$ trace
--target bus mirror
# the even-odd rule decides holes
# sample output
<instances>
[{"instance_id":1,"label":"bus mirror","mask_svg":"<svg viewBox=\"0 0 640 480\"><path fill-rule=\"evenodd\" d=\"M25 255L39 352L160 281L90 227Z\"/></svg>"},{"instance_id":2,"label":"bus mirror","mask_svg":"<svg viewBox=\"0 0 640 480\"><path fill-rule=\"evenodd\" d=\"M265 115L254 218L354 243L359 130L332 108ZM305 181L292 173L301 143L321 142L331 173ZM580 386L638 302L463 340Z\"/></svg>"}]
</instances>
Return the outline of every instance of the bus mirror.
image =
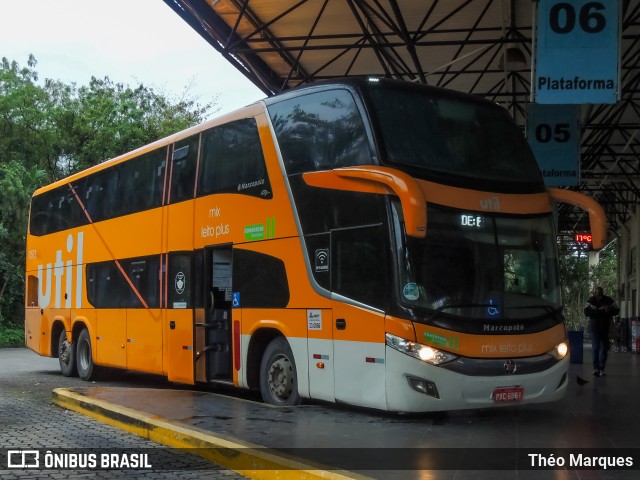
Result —
<instances>
[{"instance_id":1,"label":"bus mirror","mask_svg":"<svg viewBox=\"0 0 640 480\"><path fill-rule=\"evenodd\" d=\"M417 238L424 238L426 234L426 201L423 193L419 185L410 175L392 168L376 166L353 166L324 171L303 173L303 179L308 185L316 187L359 192L383 194L393 194L399 197L405 221L406 235Z\"/></svg>"},{"instance_id":2,"label":"bus mirror","mask_svg":"<svg viewBox=\"0 0 640 480\"><path fill-rule=\"evenodd\" d=\"M592 198L577 192L568 190L553 188L546 189L551 197L555 201L567 203L574 205L588 212L592 238L592 247L597 250L604 248L607 234L607 221L605 212L601 205Z\"/></svg>"}]
</instances>

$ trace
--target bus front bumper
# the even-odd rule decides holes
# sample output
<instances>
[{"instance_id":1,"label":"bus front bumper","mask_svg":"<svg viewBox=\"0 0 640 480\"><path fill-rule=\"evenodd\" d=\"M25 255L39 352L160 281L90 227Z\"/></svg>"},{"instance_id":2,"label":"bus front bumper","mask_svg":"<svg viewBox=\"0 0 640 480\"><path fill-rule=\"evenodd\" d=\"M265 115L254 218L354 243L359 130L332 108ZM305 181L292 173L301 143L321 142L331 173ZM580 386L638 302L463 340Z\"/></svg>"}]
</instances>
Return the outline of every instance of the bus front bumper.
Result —
<instances>
[{"instance_id":1,"label":"bus front bumper","mask_svg":"<svg viewBox=\"0 0 640 480\"><path fill-rule=\"evenodd\" d=\"M551 402L562 398L566 390L568 379L569 355L545 370L533 373L519 374L508 374L506 367L503 374L493 376L467 375L429 364L387 347L386 352L386 393L388 410L404 412L421 412L496 407L521 404ZM514 357L513 362L518 363L518 359ZM510 359L504 359L505 364Z\"/></svg>"}]
</instances>

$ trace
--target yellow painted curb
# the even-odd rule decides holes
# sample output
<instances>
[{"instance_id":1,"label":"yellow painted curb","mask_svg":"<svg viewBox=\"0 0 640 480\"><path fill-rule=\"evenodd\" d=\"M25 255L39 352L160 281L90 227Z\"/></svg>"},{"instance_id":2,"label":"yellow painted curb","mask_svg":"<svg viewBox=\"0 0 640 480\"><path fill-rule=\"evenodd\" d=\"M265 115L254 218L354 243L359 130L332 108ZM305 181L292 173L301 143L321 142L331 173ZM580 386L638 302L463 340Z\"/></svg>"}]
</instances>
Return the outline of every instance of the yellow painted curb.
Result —
<instances>
[{"instance_id":1,"label":"yellow painted curb","mask_svg":"<svg viewBox=\"0 0 640 480\"><path fill-rule=\"evenodd\" d=\"M260 480L265 479L288 480L313 480L317 479L330 480L363 480L369 478L355 473L344 471L330 471L324 466L312 464L301 459L291 458L267 452L260 446L216 436L202 430L170 422L161 418L153 417L139 411L80 394L65 388L56 388L52 394L52 402L61 407L81 413L102 422L161 444L176 448L195 449L190 452L249 478Z\"/></svg>"}]
</instances>

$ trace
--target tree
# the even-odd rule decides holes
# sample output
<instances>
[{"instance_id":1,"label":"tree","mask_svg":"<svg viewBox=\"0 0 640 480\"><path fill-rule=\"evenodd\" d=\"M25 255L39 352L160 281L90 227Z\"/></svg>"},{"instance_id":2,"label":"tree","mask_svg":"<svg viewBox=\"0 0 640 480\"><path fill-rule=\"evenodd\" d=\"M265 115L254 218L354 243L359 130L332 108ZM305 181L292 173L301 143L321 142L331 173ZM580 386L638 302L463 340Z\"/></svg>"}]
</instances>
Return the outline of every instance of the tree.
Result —
<instances>
[{"instance_id":1,"label":"tree","mask_svg":"<svg viewBox=\"0 0 640 480\"><path fill-rule=\"evenodd\" d=\"M22 318L24 287L25 237L27 217L31 192L45 180L45 172L35 167L28 168L14 160L4 163L0 163L0 190L2 194L0 198L0 243L2 247L0 254L0 326L4 320L10 320Z\"/></svg>"},{"instance_id":2,"label":"tree","mask_svg":"<svg viewBox=\"0 0 640 480\"><path fill-rule=\"evenodd\" d=\"M88 85L82 86L49 80L39 83L35 57L30 56L26 67L21 67L17 62L2 58L0 65L0 192L0 243L0 327L5 323L21 324L23 318L24 292L25 237L30 197L35 189L45 184L129 151L201 122L214 110L214 102L200 106L186 95L176 102L141 84L133 87L114 82L107 77L103 79L91 78Z\"/></svg>"},{"instance_id":3,"label":"tree","mask_svg":"<svg viewBox=\"0 0 640 480\"><path fill-rule=\"evenodd\" d=\"M113 82L109 78L99 79L92 77L88 86L76 87L48 81L46 85L53 104L53 120L58 131L62 134L59 154L56 158L56 163L48 166L54 177L60 177L114 157L203 121L204 116L211 108L211 104L201 107L192 100L183 100L173 103L152 89L141 84L135 87Z\"/></svg>"},{"instance_id":4,"label":"tree","mask_svg":"<svg viewBox=\"0 0 640 480\"><path fill-rule=\"evenodd\" d=\"M50 109L46 91L36 84L37 74L33 68L37 61L30 55L27 68L20 68L16 61L10 62L4 57L0 66L0 160L4 163L16 161L24 165L31 165L42 166L42 158L51 142L51 125L46 112Z\"/></svg>"}]
</instances>

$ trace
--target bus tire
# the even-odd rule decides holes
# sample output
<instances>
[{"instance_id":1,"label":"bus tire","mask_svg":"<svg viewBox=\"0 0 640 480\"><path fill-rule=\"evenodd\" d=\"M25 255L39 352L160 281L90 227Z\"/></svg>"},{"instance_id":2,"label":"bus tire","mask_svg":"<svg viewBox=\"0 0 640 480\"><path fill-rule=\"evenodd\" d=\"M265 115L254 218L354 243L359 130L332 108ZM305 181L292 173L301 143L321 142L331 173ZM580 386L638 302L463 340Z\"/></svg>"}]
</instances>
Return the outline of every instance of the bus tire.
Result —
<instances>
[{"instance_id":1,"label":"bus tire","mask_svg":"<svg viewBox=\"0 0 640 480\"><path fill-rule=\"evenodd\" d=\"M67 377L77 376L76 353L76 343L67 341L66 331L62 330L59 338L58 347L58 356L61 373Z\"/></svg>"},{"instance_id":2,"label":"bus tire","mask_svg":"<svg viewBox=\"0 0 640 480\"><path fill-rule=\"evenodd\" d=\"M98 368L93 361L91 339L88 331L85 327L78 337L76 349L76 361L78 374L81 379L87 381L94 379L96 376Z\"/></svg>"},{"instance_id":3,"label":"bus tire","mask_svg":"<svg viewBox=\"0 0 640 480\"><path fill-rule=\"evenodd\" d=\"M270 342L265 350L261 361L260 372L260 387L262 398L265 403L276 405L297 405L301 402L297 386L297 372L292 351L287 340L283 337L277 337Z\"/></svg>"}]
</instances>

